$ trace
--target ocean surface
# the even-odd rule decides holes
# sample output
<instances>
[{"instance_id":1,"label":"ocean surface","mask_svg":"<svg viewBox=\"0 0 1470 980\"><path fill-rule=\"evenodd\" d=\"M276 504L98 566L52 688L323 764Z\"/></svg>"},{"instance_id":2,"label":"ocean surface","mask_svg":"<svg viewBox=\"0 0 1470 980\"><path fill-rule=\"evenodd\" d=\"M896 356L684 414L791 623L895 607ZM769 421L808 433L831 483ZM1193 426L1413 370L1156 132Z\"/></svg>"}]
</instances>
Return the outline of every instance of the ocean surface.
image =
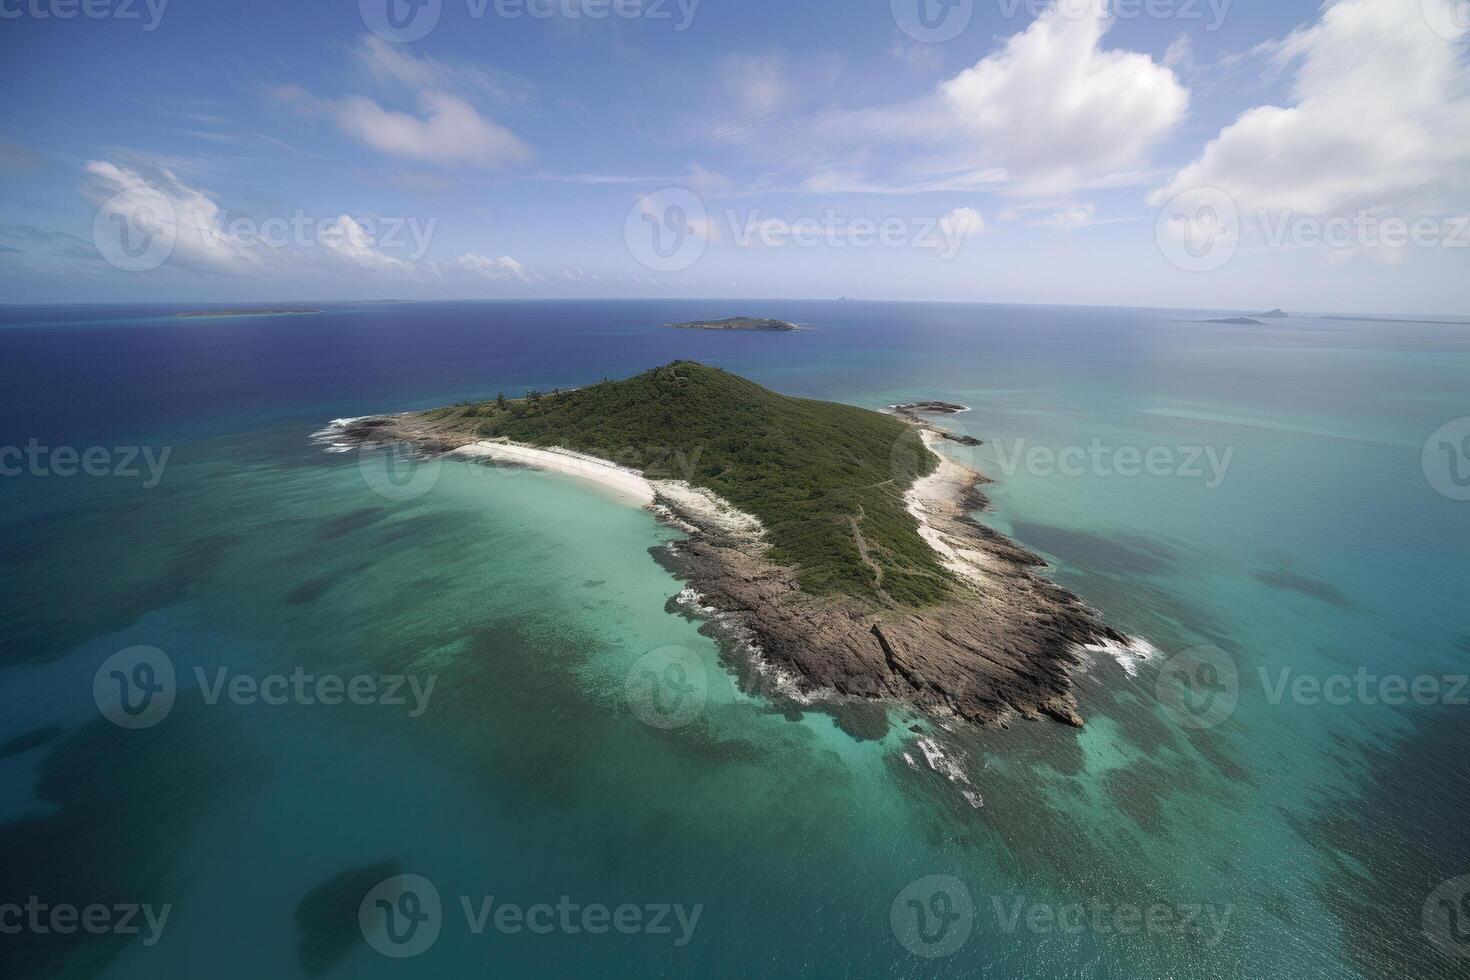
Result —
<instances>
[{"instance_id":1,"label":"ocean surface","mask_svg":"<svg viewBox=\"0 0 1470 980\"><path fill-rule=\"evenodd\" d=\"M1221 312L775 301L339 304L311 316L171 319L169 306L0 307L0 446L32 451L0 458L0 976L19 978L608 976L1442 978L1470 976L1470 838L1470 690L1457 687L1470 656L1470 430L1444 426L1470 414L1470 324L1298 316L1257 326L1206 324ZM972 407L945 423L984 442L952 453L993 477L985 521L1048 557L1051 575L1153 649L1141 657L1094 651L1077 683L1085 729L1024 720L996 732L944 726L896 712L844 716L767 697L779 680L750 672L655 557L678 533L594 484L522 469L334 451L314 437L330 420L621 378L680 357L718 365L786 393L873 407L937 398ZM107 907L115 928L66 932L3 913L26 903ZM793 334L672 332L661 324L740 313L790 319L806 328ZM380 913L422 927L408 948L358 925L362 897L382 880L398 881ZM278 685L295 677L375 684L339 704ZM161 929L125 932L117 909L169 909Z\"/></svg>"}]
</instances>

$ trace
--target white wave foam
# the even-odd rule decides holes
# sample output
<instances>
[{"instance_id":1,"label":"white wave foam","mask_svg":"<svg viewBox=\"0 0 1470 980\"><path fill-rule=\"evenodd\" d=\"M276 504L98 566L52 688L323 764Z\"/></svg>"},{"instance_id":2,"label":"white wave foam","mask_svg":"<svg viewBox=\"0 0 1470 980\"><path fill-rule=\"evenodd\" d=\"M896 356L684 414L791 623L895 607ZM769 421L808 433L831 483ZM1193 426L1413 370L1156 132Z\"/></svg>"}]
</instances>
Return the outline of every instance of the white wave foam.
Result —
<instances>
[{"instance_id":1,"label":"white wave foam","mask_svg":"<svg viewBox=\"0 0 1470 980\"><path fill-rule=\"evenodd\" d=\"M691 587L685 587L677 596L676 601L679 605L692 608L705 615L714 615L718 618L724 618L718 615L719 611L716 607L706 604L703 596Z\"/></svg>"},{"instance_id":2,"label":"white wave foam","mask_svg":"<svg viewBox=\"0 0 1470 980\"><path fill-rule=\"evenodd\" d=\"M1130 678L1136 676L1138 662L1154 658L1160 651L1145 639L1130 636L1127 644L1108 639L1096 644L1088 644L1081 647L1085 652L1095 654L1104 654L1113 658Z\"/></svg>"},{"instance_id":3,"label":"white wave foam","mask_svg":"<svg viewBox=\"0 0 1470 980\"><path fill-rule=\"evenodd\" d=\"M961 794L973 808L983 807L983 798L974 788L969 778L958 764L947 756L936 741L926 736L921 736L915 741L930 768L961 788ZM910 758L910 765L917 769Z\"/></svg>"},{"instance_id":4,"label":"white wave foam","mask_svg":"<svg viewBox=\"0 0 1470 980\"><path fill-rule=\"evenodd\" d=\"M332 420L322 429L312 433L309 439L323 445L325 451L331 453L347 453L358 447L354 444L342 441L342 435L353 424L360 421L362 417L336 419Z\"/></svg>"}]
</instances>

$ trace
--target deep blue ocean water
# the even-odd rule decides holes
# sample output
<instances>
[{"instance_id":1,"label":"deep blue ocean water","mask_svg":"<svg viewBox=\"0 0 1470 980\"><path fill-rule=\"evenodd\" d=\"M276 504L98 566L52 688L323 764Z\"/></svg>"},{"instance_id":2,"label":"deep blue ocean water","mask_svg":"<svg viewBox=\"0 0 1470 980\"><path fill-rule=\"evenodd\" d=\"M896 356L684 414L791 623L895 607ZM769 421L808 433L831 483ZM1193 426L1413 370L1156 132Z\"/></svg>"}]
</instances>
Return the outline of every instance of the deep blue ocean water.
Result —
<instances>
[{"instance_id":1,"label":"deep blue ocean water","mask_svg":"<svg viewBox=\"0 0 1470 980\"><path fill-rule=\"evenodd\" d=\"M7 977L524 976L1465 977L1463 929L1470 887L1436 888L1469 873L1470 690L1456 689L1469 657L1470 445L1451 424L1470 415L1470 324L1299 316L1254 327L1204 323L1218 312L776 301L332 304L314 316L176 319L167 306L0 308L0 445L47 453L0 480L0 926L6 902L170 906L160 938L27 930L0 935L0 969ZM994 477L986 521L1048 557L1052 575L1156 651L1137 663L1097 652L1077 684L1086 729L1020 721L1003 732L947 728L895 713L853 736L820 710L795 712L738 683L718 644L668 600L683 587L649 555L678 534L599 488L557 475L445 462L384 483L378 457L331 453L311 436L330 420L619 378L677 358L702 359L784 392L875 407L932 397L973 407L946 423L985 442L952 454ZM195 671L258 679L293 674L434 678L427 705L209 702ZM498 903L700 907L691 933L472 930L460 905ZM363 887L402 873L429 879L443 902L437 941L410 960L379 955L357 927ZM168 717L134 731L103 717L93 682L115 655L141 646L163 652L179 677ZM698 714L671 729L646 723L628 693L651 651L679 650L704 687ZM793 334L672 332L664 323L739 313L786 318L806 327ZM101 459L138 471L65 476L65 446ZM1389 677L1430 686L1396 705Z\"/></svg>"}]
</instances>

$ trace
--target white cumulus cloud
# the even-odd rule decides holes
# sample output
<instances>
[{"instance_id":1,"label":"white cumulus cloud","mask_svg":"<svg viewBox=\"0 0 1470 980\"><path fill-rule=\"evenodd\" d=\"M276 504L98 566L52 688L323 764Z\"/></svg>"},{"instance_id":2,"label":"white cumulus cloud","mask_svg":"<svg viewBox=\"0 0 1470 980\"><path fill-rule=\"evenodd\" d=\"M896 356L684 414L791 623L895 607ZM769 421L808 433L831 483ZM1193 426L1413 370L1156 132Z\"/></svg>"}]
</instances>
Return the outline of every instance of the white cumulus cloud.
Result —
<instances>
[{"instance_id":1,"label":"white cumulus cloud","mask_svg":"<svg viewBox=\"0 0 1470 980\"><path fill-rule=\"evenodd\" d=\"M149 175L106 161L90 161L85 166L86 180L82 193L93 205L119 217L123 223L131 223L142 213L161 230L166 228L171 244L170 259L181 266L224 272L256 270L270 259L247 239L227 231L224 212L207 192L186 184L170 169L161 167Z\"/></svg>"},{"instance_id":2,"label":"white cumulus cloud","mask_svg":"<svg viewBox=\"0 0 1470 980\"><path fill-rule=\"evenodd\" d=\"M542 280L540 276L533 270L511 256L504 256L494 258L467 252L457 260L456 265L463 272L476 278L498 281L518 281L528 283Z\"/></svg>"},{"instance_id":3,"label":"white cumulus cloud","mask_svg":"<svg viewBox=\"0 0 1470 980\"><path fill-rule=\"evenodd\" d=\"M1452 0L1338 0L1326 5L1318 22L1294 33L1275 47L1278 61L1297 65L1290 105L1252 107L1217 135L1197 158L1149 198L1156 206L1195 188L1217 188L1229 195L1244 212L1256 209L1324 215L1355 209L1452 206L1454 190L1464 191L1470 155L1470 99L1463 44L1432 28L1437 14L1450 23Z\"/></svg>"},{"instance_id":4,"label":"white cumulus cloud","mask_svg":"<svg viewBox=\"0 0 1470 980\"><path fill-rule=\"evenodd\" d=\"M1031 222L1031 226L1071 231L1086 227L1094 223L1096 212L1096 206L1091 204L1068 207Z\"/></svg>"},{"instance_id":5,"label":"white cumulus cloud","mask_svg":"<svg viewBox=\"0 0 1470 980\"><path fill-rule=\"evenodd\" d=\"M531 156L531 150L508 129L484 117L465 100L445 92L427 90L420 93L418 103L421 116L386 109L373 100L360 95L329 104L330 111L343 130L368 145L390 155L427 162L468 164L491 167L527 161Z\"/></svg>"},{"instance_id":6,"label":"white cumulus cloud","mask_svg":"<svg viewBox=\"0 0 1470 980\"><path fill-rule=\"evenodd\" d=\"M437 222L430 221L359 218L344 214L315 217L298 208L277 215L253 216L225 208L210 193L187 184L168 168L154 167L145 173L107 161L89 161L82 193L96 207L101 221L140 228L145 222L166 236L168 252L158 260L170 270L232 275L293 274L349 270L398 273L415 278L435 277L438 273L433 264L422 260Z\"/></svg>"},{"instance_id":7,"label":"white cumulus cloud","mask_svg":"<svg viewBox=\"0 0 1470 980\"><path fill-rule=\"evenodd\" d=\"M959 131L977 140L985 165L1003 167L1027 189L1037 191L1065 188L1137 163L1151 146L1185 116L1190 96L1173 71L1142 53L1103 49L1102 42L1112 23L1103 4L1088 3L1077 9L1053 6L996 52L941 86L942 99Z\"/></svg>"},{"instance_id":8,"label":"white cumulus cloud","mask_svg":"<svg viewBox=\"0 0 1470 980\"><path fill-rule=\"evenodd\" d=\"M956 209L940 219L940 228L952 239L963 239L982 234L985 230L985 221L980 212L973 208L964 207Z\"/></svg>"},{"instance_id":9,"label":"white cumulus cloud","mask_svg":"<svg viewBox=\"0 0 1470 980\"><path fill-rule=\"evenodd\" d=\"M355 218L344 214L327 223L321 231L320 244L325 253L330 257L363 267L381 269L403 269L411 267L411 262L378 251L374 237Z\"/></svg>"}]
</instances>

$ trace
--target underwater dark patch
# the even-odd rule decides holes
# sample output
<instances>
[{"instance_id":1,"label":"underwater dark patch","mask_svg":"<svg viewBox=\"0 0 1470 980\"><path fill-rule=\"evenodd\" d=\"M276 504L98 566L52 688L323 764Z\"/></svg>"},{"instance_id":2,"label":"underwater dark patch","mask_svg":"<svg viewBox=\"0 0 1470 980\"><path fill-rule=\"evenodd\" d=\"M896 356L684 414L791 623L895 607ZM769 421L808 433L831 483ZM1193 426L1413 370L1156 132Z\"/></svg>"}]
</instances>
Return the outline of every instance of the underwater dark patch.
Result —
<instances>
[{"instance_id":1,"label":"underwater dark patch","mask_svg":"<svg viewBox=\"0 0 1470 980\"><path fill-rule=\"evenodd\" d=\"M1164 837L1168 828L1162 801L1174 788L1170 775L1162 768L1149 763L1136 762L1126 767L1108 771L1101 780L1102 787L1116 807L1127 816L1143 831L1153 837Z\"/></svg>"},{"instance_id":2,"label":"underwater dark patch","mask_svg":"<svg viewBox=\"0 0 1470 980\"><path fill-rule=\"evenodd\" d=\"M63 730L60 726L53 725L35 729L17 736L0 745L0 758L6 758L22 754L49 743L62 734Z\"/></svg>"},{"instance_id":3,"label":"underwater dark patch","mask_svg":"<svg viewBox=\"0 0 1470 980\"><path fill-rule=\"evenodd\" d=\"M400 864L395 860L346 870L315 886L296 906L294 917L299 933L297 944L298 961L308 976L318 976L328 971L363 940L359 922L359 908L365 896L384 880L401 874Z\"/></svg>"},{"instance_id":4,"label":"underwater dark patch","mask_svg":"<svg viewBox=\"0 0 1470 980\"><path fill-rule=\"evenodd\" d=\"M1131 574L1158 575L1170 570L1178 556L1173 550L1146 536L1133 534L1103 534L1037 523L1019 521L1013 524L1014 537L1027 546L1038 549L1074 565L1100 572L1123 572Z\"/></svg>"},{"instance_id":5,"label":"underwater dark patch","mask_svg":"<svg viewBox=\"0 0 1470 980\"><path fill-rule=\"evenodd\" d=\"M149 730L125 731L99 719L63 737L41 763L35 795L55 808L43 816L29 815L0 825L0 859L6 895L36 896L50 903L177 906L184 883L168 859L187 853L187 845L215 808L223 805L252 767L247 748L195 712L176 710L164 724ZM63 977L88 978L96 976L139 935L37 932L27 930L0 941L0 975L10 980ZM169 941L166 927L159 942Z\"/></svg>"},{"instance_id":6,"label":"underwater dark patch","mask_svg":"<svg viewBox=\"0 0 1470 980\"><path fill-rule=\"evenodd\" d=\"M1223 776L1232 782L1251 786L1255 785L1244 768L1230 753L1229 743L1222 737L1210 731L1196 729L1185 731L1194 748Z\"/></svg>"},{"instance_id":7,"label":"underwater dark patch","mask_svg":"<svg viewBox=\"0 0 1470 980\"><path fill-rule=\"evenodd\" d=\"M283 599L287 605L301 605L313 603L344 580L364 571L373 564L369 561L360 563L350 568L330 574L309 579L290 591Z\"/></svg>"},{"instance_id":8,"label":"underwater dark patch","mask_svg":"<svg viewBox=\"0 0 1470 980\"><path fill-rule=\"evenodd\" d=\"M1294 592L1315 599L1340 610L1352 610L1357 608L1355 603L1331 584L1292 572L1281 570L1258 570L1254 576L1257 580L1270 587Z\"/></svg>"},{"instance_id":9,"label":"underwater dark patch","mask_svg":"<svg viewBox=\"0 0 1470 980\"><path fill-rule=\"evenodd\" d=\"M229 550L242 539L237 535L221 534L196 539L173 551L164 570L143 584L126 583L116 591L108 591L117 584L87 580L72 583L75 589L90 589L87 602L78 602L59 594L41 594L33 604L0 627L0 635L7 640L0 648L0 666L9 666L29 660L49 661L61 656L92 637L125 629L153 610L178 604L210 580L223 564Z\"/></svg>"},{"instance_id":10,"label":"underwater dark patch","mask_svg":"<svg viewBox=\"0 0 1470 980\"><path fill-rule=\"evenodd\" d=\"M847 735L858 741L873 741L880 740L886 736L890 728L887 709L883 704L851 702L831 706L830 711L834 724Z\"/></svg>"},{"instance_id":11,"label":"underwater dark patch","mask_svg":"<svg viewBox=\"0 0 1470 980\"><path fill-rule=\"evenodd\" d=\"M290 591L284 598L285 603L289 605L298 605L309 604L321 598L330 588L335 581L334 577L320 577L303 583Z\"/></svg>"},{"instance_id":12,"label":"underwater dark patch","mask_svg":"<svg viewBox=\"0 0 1470 980\"><path fill-rule=\"evenodd\" d=\"M315 535L316 539L320 541L333 540L370 526L386 518L389 512L385 507L369 507L356 510L327 520L321 523Z\"/></svg>"},{"instance_id":13,"label":"underwater dark patch","mask_svg":"<svg viewBox=\"0 0 1470 980\"><path fill-rule=\"evenodd\" d=\"M460 512L435 512L397 519L381 526L375 532L376 541L382 545L403 543L426 545L451 535L463 535L467 516Z\"/></svg>"},{"instance_id":14,"label":"underwater dark patch","mask_svg":"<svg viewBox=\"0 0 1470 980\"><path fill-rule=\"evenodd\" d=\"M1383 748L1368 740L1357 743L1355 751L1367 774L1326 792L1306 814L1285 813L1295 830L1331 862L1329 872L1312 887L1324 906L1338 918L1346 951L1364 976L1398 976L1442 980L1465 976L1464 962L1450 959L1430 945L1423 931L1422 910L1435 887L1470 870L1470 839L1458 818L1470 805L1463 780L1455 779L1470 752L1470 726L1465 726L1462 707L1445 707L1411 714L1412 731Z\"/></svg>"}]
</instances>

